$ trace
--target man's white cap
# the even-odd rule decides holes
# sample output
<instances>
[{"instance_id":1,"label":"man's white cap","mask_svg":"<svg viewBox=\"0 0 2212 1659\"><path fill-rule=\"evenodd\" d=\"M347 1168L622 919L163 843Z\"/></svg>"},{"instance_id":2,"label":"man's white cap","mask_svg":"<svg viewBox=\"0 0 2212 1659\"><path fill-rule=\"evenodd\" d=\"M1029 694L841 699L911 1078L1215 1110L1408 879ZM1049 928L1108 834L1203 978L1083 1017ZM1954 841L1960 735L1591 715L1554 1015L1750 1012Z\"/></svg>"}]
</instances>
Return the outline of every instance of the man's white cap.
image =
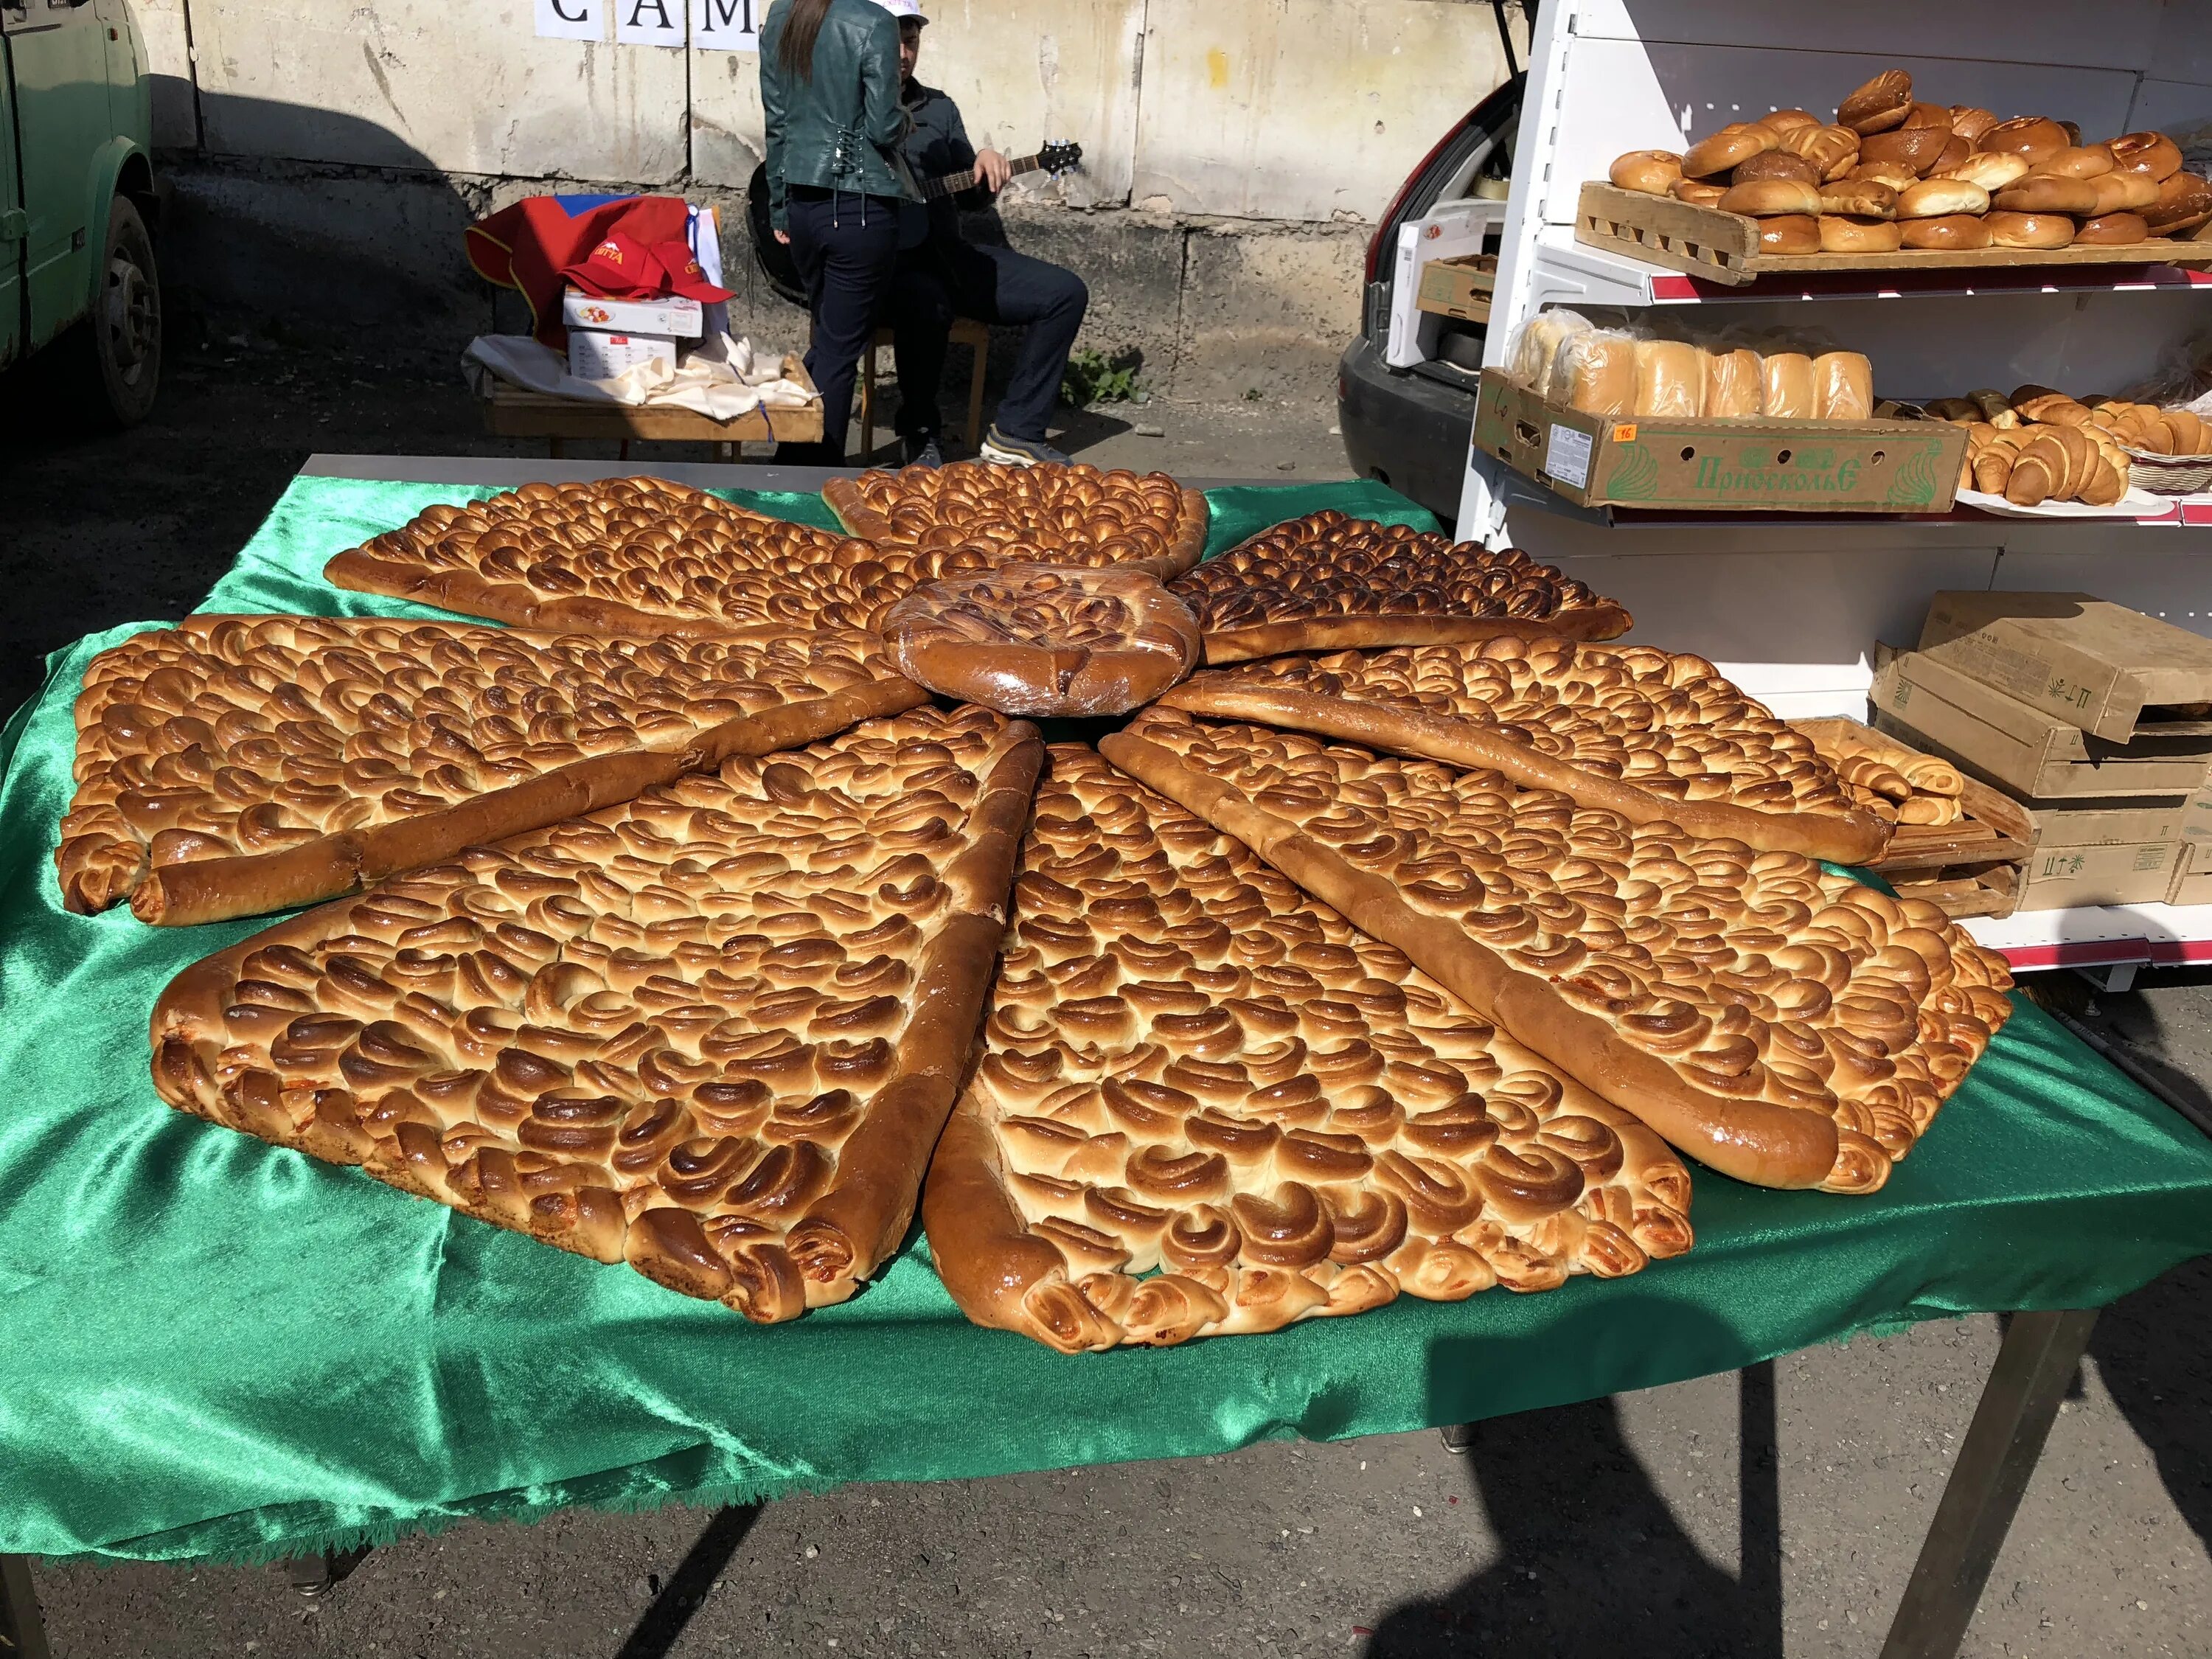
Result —
<instances>
[{"instance_id":1,"label":"man's white cap","mask_svg":"<svg viewBox=\"0 0 2212 1659\"><path fill-rule=\"evenodd\" d=\"M900 21L910 18L926 25L929 20L922 13L921 0L875 0L877 3Z\"/></svg>"}]
</instances>

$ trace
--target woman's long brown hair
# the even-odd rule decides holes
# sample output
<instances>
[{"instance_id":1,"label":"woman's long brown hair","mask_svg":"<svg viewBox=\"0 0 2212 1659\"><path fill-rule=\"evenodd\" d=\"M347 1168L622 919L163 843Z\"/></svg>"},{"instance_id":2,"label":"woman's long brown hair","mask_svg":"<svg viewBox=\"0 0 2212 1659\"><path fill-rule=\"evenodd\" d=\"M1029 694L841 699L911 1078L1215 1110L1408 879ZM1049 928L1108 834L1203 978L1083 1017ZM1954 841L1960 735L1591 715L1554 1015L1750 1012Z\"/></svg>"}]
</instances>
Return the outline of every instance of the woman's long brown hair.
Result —
<instances>
[{"instance_id":1,"label":"woman's long brown hair","mask_svg":"<svg viewBox=\"0 0 2212 1659\"><path fill-rule=\"evenodd\" d=\"M812 81L812 57L817 39L830 4L830 0L793 0L778 42L777 56L780 66L787 75Z\"/></svg>"}]
</instances>

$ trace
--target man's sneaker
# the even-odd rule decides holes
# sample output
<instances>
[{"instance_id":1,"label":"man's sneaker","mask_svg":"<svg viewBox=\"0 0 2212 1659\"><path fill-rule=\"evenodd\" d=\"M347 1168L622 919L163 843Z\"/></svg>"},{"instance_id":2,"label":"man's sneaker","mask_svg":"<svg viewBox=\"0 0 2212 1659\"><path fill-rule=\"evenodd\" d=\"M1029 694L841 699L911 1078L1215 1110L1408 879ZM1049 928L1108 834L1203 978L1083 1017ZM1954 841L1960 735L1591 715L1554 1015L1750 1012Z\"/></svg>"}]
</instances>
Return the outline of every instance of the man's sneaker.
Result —
<instances>
[{"instance_id":1,"label":"man's sneaker","mask_svg":"<svg viewBox=\"0 0 2212 1659\"><path fill-rule=\"evenodd\" d=\"M994 422L978 449L979 459L987 462L1026 467L1042 464L1070 465L1072 458L1042 441L1009 437Z\"/></svg>"},{"instance_id":2,"label":"man's sneaker","mask_svg":"<svg viewBox=\"0 0 2212 1659\"><path fill-rule=\"evenodd\" d=\"M933 469L941 467L945 463L938 435L930 434L917 437L908 437L902 440L904 465Z\"/></svg>"}]
</instances>

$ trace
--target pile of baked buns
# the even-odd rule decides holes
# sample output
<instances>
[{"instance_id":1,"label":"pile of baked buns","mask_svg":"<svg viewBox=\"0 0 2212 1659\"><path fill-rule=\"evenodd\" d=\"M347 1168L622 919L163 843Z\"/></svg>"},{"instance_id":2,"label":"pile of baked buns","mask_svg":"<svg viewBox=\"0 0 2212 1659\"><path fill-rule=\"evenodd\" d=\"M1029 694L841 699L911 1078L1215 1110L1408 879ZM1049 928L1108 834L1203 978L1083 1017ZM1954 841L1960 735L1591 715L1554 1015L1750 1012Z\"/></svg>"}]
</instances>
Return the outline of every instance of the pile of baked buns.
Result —
<instances>
[{"instance_id":1,"label":"pile of baked buns","mask_svg":"<svg viewBox=\"0 0 2212 1659\"><path fill-rule=\"evenodd\" d=\"M1633 150L1616 159L1608 173L1613 185L1758 219L1762 253L1887 253L1901 250L2055 249L2077 243L2122 246L2188 234L2212 220L2212 181L2184 170L2181 151L2164 133L2140 131L2086 145L2075 125L2032 114L2002 121L1989 109L1916 101L1911 75L1892 68L1846 96L1829 123L1802 109L1781 110L1750 122L1731 124L1682 152Z\"/></svg>"},{"instance_id":2,"label":"pile of baked buns","mask_svg":"<svg viewBox=\"0 0 2212 1659\"><path fill-rule=\"evenodd\" d=\"M1812 738L1817 752L1834 769L1851 803L1890 824L1941 826L1959 823L1964 817L1965 779L1956 768L1934 757L1917 754L1905 757L1846 732L1825 731Z\"/></svg>"},{"instance_id":3,"label":"pile of baked buns","mask_svg":"<svg viewBox=\"0 0 2212 1659\"><path fill-rule=\"evenodd\" d=\"M1510 356L1514 377L1551 400L1587 413L1616 417L1864 421L1875 414L1871 362L1863 354L1842 350L1759 349L1642 337L1631 331L1598 327L1576 312L1555 309L1540 313L1523 326Z\"/></svg>"},{"instance_id":4,"label":"pile of baked buns","mask_svg":"<svg viewBox=\"0 0 2212 1659\"><path fill-rule=\"evenodd\" d=\"M2212 424L2186 409L2167 409L2116 398L2077 398L2045 386L2029 384L2008 395L1989 388L1929 404L1927 413L1968 428L1968 446L1959 487L2002 496L2017 506L2035 506L2050 500L2109 507L2129 488L2132 464L2129 451L2159 456L2212 455Z\"/></svg>"}]
</instances>

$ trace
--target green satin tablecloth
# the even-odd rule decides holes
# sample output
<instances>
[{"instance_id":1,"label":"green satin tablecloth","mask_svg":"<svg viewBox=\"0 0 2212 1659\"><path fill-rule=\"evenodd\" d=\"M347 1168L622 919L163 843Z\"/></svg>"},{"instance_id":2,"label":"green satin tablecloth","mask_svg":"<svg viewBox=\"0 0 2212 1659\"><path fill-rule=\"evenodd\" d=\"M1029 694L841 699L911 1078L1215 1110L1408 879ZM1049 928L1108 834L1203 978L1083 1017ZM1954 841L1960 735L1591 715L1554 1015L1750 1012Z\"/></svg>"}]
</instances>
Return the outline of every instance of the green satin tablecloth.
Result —
<instances>
[{"instance_id":1,"label":"green satin tablecloth","mask_svg":"<svg viewBox=\"0 0 2212 1659\"><path fill-rule=\"evenodd\" d=\"M483 1516L528 1519L556 1507L754 1498L854 1480L930 1479L1225 1450L1271 1435L1339 1437L1477 1419L1728 1370L1852 1333L1966 1311L2101 1304L2212 1245L2212 1144L2025 1004L1918 1148L1874 1199L1765 1192L1697 1172L1692 1252L1625 1279L1441 1306L1416 1301L1269 1335L1073 1358L965 1322L937 1284L919 1238L851 1303L763 1329L730 1313L167 1109L147 1079L146 1017L170 975L262 923L149 930L123 908L88 919L59 909L51 860L70 787L71 702L90 656L150 623L107 630L55 655L46 689L0 735L0 1552L161 1559L287 1554ZM297 479L205 608L416 615L409 607L322 586L323 559L427 505L489 490ZM1430 526L1421 510L1370 485L1220 492L1213 550L1274 517L1336 505ZM766 509L818 520L817 500L752 497Z\"/></svg>"}]
</instances>

